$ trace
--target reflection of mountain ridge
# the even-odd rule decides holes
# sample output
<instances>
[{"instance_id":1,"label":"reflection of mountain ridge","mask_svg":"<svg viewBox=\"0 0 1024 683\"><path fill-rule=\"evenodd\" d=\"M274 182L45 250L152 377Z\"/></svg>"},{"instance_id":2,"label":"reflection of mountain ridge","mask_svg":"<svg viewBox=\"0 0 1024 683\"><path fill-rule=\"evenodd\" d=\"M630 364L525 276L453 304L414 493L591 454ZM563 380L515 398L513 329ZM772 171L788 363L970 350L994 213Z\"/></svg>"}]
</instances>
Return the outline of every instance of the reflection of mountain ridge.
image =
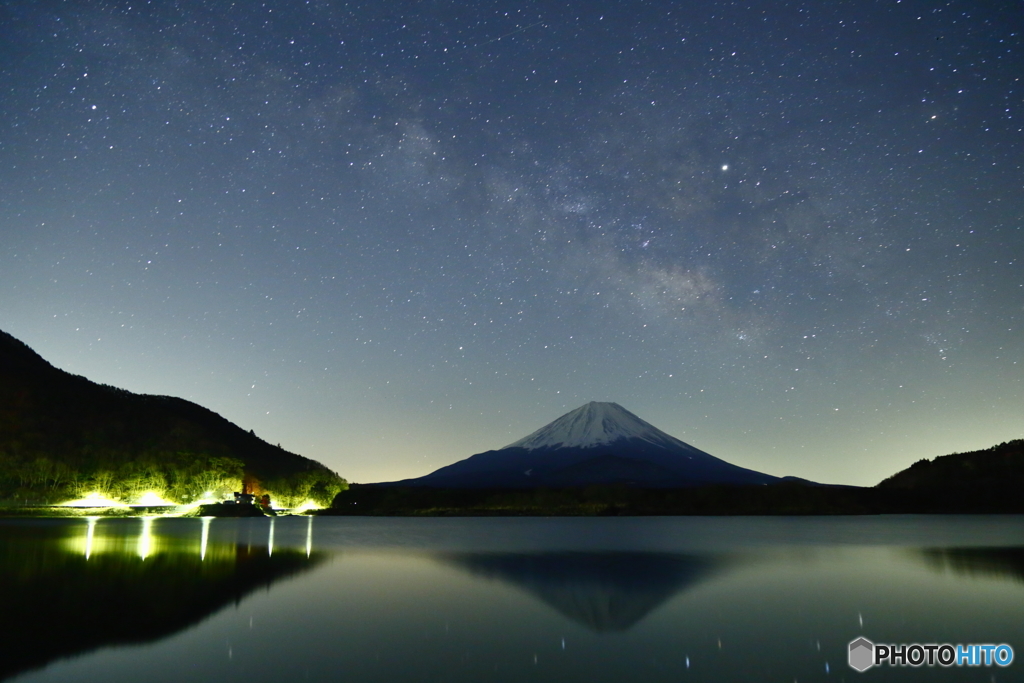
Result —
<instances>
[{"instance_id":1,"label":"reflection of mountain ridge","mask_svg":"<svg viewBox=\"0 0 1024 683\"><path fill-rule=\"evenodd\" d=\"M596 632L626 631L674 595L709 578L723 569L725 563L713 557L644 552L547 552L543 553L450 553L437 556L441 561L477 575L506 582L525 590L562 614Z\"/></svg>"},{"instance_id":2,"label":"reflection of mountain ridge","mask_svg":"<svg viewBox=\"0 0 1024 683\"><path fill-rule=\"evenodd\" d=\"M968 547L964 548L930 548L915 551L928 567L939 572L951 571L959 576L981 576L1008 580L1018 583L1024 583L1024 547L980 548Z\"/></svg>"},{"instance_id":3,"label":"reflection of mountain ridge","mask_svg":"<svg viewBox=\"0 0 1024 683\"><path fill-rule=\"evenodd\" d=\"M0 642L0 681L57 660L106 646L151 642L188 628L258 589L314 567L324 558L323 554L283 548L268 552L268 547L211 541L200 553L199 539L185 547L178 538L163 546L172 548L147 557L125 552L106 552L91 555L69 552L68 525L32 525L28 527L0 527L0 611L7 626ZM112 545L134 548L131 542Z\"/></svg>"}]
</instances>

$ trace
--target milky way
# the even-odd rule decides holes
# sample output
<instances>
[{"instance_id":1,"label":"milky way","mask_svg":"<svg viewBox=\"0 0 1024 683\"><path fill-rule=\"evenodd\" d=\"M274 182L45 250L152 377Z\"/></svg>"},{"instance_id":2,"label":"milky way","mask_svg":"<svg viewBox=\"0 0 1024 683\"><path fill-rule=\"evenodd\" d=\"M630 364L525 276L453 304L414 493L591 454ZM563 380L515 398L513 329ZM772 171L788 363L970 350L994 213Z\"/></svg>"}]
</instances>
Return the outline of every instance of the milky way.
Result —
<instances>
[{"instance_id":1,"label":"milky way","mask_svg":"<svg viewBox=\"0 0 1024 683\"><path fill-rule=\"evenodd\" d=\"M208 407L272 442L322 461L355 482L415 477L481 450L501 447L589 400L615 401L668 433L726 460L767 473L869 485L919 459L1024 437L1024 81L1024 13L1012 2L692 2L438 2L103 3L5 2L0 11L0 325L62 369L134 391L182 396Z\"/></svg>"}]
</instances>

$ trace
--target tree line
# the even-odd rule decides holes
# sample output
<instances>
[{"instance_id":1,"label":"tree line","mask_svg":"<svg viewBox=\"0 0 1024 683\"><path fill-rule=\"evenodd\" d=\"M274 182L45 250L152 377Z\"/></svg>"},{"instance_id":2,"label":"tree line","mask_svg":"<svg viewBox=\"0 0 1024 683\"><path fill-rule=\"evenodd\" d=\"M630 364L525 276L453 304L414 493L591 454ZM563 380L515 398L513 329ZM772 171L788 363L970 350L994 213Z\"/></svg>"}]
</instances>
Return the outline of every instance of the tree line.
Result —
<instances>
[{"instance_id":1,"label":"tree line","mask_svg":"<svg viewBox=\"0 0 1024 683\"><path fill-rule=\"evenodd\" d=\"M293 508L310 500L320 506L329 506L336 494L347 487L345 480L329 470L318 468L262 479L246 471L245 463L237 458L186 451L130 458L113 456L89 458L59 459L42 454L15 454L0 446L0 499L15 504L58 504L96 494L127 504L137 501L146 493L154 493L171 502L185 504L208 498L222 499L245 489L258 495L269 494L276 505Z\"/></svg>"}]
</instances>

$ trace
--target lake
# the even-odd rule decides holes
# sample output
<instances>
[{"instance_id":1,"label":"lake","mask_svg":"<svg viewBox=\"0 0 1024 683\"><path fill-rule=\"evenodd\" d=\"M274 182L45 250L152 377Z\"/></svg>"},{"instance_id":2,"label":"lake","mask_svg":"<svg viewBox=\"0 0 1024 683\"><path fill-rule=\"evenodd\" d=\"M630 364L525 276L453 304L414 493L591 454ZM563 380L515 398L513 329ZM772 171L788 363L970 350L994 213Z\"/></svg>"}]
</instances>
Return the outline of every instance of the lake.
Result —
<instances>
[{"instance_id":1,"label":"lake","mask_svg":"<svg viewBox=\"0 0 1024 683\"><path fill-rule=\"evenodd\" d=\"M5 634L0 645L0 678L25 683L69 681L403 681L1024 681L1024 659L1006 666L896 667L881 665L859 674L847 664L848 643L861 636L879 644L1005 644L1024 654L1024 518L1017 516L874 516L789 518L379 518L175 519L169 518L0 520L0 598Z\"/></svg>"}]
</instances>

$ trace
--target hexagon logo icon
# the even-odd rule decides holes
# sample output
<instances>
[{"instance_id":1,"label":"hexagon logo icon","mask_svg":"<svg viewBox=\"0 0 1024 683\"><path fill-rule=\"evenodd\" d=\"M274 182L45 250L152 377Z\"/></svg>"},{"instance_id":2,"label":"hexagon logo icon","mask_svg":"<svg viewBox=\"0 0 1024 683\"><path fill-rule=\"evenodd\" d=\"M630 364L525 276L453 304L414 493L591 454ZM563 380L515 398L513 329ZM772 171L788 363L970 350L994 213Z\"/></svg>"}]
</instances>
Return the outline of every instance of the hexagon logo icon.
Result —
<instances>
[{"instance_id":1,"label":"hexagon logo icon","mask_svg":"<svg viewBox=\"0 0 1024 683\"><path fill-rule=\"evenodd\" d=\"M848 656L848 662L850 667L859 672L862 672L873 666L874 644L862 636L849 643Z\"/></svg>"}]
</instances>

